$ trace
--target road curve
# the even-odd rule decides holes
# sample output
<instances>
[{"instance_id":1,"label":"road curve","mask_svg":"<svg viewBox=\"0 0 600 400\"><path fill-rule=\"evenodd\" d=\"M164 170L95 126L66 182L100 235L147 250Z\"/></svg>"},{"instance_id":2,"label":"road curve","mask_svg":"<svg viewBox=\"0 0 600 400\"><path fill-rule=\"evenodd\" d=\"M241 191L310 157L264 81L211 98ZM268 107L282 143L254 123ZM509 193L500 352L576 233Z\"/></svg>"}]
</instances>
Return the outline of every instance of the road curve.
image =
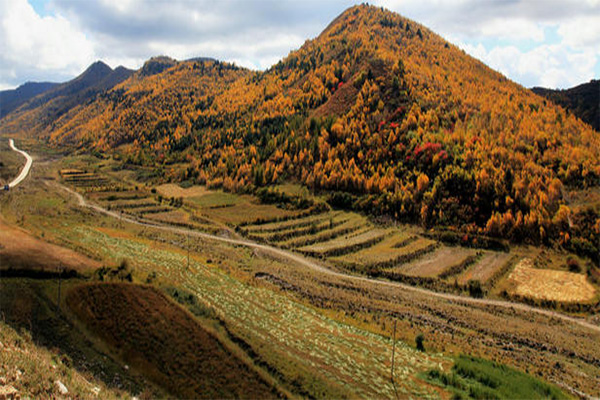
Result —
<instances>
[{"instance_id":1,"label":"road curve","mask_svg":"<svg viewBox=\"0 0 600 400\"><path fill-rule=\"evenodd\" d=\"M33 161L31 156L26 152L15 147L13 139L9 139L9 145L11 149L23 155L26 159L26 163L20 173L13 181L8 184L9 188L13 188L20 183L26 178L29 173Z\"/></svg>"},{"instance_id":2,"label":"road curve","mask_svg":"<svg viewBox=\"0 0 600 400\"><path fill-rule=\"evenodd\" d=\"M98 205L87 202L82 195L63 185L57 185L76 197L80 206L89 208L97 212L137 225L159 229L181 234L258 249L280 257L322 273L350 280L391 287L452 301L477 305L486 305L535 313L560 319L566 322L574 323L600 334L600 326L588 322L584 320L554 311L539 308L520 303L501 300L481 299L434 291L397 282L393 282L360 276L350 275L332 270L312 260L298 254L268 245L258 243L247 240L222 237L198 231L157 223L134 219L106 209Z\"/></svg>"}]
</instances>

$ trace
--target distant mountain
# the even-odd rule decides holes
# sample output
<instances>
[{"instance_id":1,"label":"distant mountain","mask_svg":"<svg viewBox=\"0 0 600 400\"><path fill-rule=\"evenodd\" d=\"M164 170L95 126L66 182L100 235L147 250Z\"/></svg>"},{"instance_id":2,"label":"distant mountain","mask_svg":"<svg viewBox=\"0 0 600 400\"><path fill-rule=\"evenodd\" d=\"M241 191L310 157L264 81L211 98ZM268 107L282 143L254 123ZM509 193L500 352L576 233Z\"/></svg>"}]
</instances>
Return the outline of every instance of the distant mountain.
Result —
<instances>
[{"instance_id":1,"label":"distant mountain","mask_svg":"<svg viewBox=\"0 0 600 400\"><path fill-rule=\"evenodd\" d=\"M22 128L26 131L39 129L40 126L55 126L56 122L76 106L92 101L96 95L114 87L131 76L135 72L121 66L114 70L100 60L89 66L82 74L70 81L59 84L26 102L3 119L6 120L18 119L22 121Z\"/></svg>"},{"instance_id":2,"label":"distant mountain","mask_svg":"<svg viewBox=\"0 0 600 400\"><path fill-rule=\"evenodd\" d=\"M32 98L49 90L59 85L58 83L48 82L28 82L15 89L0 91L0 119Z\"/></svg>"},{"instance_id":3,"label":"distant mountain","mask_svg":"<svg viewBox=\"0 0 600 400\"><path fill-rule=\"evenodd\" d=\"M579 214L567 206L563 193L600 185L600 136L574 115L504 77L420 24L378 7L363 5L352 7L335 19L317 38L309 40L267 71L252 71L217 61L177 61L163 57L149 60L141 70L115 88L80 103L61 118L39 120L39 110L48 115L48 104L0 122L4 131L21 132L36 120L32 133L53 143L119 154L126 163L152 166L163 180L186 180L234 191L252 191L259 187L290 181L299 182L331 198L331 203L373 214L384 214L403 221L528 242L563 242L591 253L598 249L597 211Z\"/></svg>"},{"instance_id":4,"label":"distant mountain","mask_svg":"<svg viewBox=\"0 0 600 400\"><path fill-rule=\"evenodd\" d=\"M555 90L538 87L532 88L532 91L539 95L543 96L574 113L578 118L591 125L596 131L600 132L600 80L591 80L591 81L566 90Z\"/></svg>"}]
</instances>

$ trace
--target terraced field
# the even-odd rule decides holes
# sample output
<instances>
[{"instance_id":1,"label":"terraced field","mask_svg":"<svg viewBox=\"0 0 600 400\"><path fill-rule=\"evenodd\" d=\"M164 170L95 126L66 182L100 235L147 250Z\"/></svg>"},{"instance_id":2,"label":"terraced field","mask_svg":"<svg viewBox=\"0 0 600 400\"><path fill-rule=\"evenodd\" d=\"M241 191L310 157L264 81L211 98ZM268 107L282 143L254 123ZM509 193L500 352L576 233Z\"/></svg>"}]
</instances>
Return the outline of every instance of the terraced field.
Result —
<instances>
[{"instance_id":1,"label":"terraced field","mask_svg":"<svg viewBox=\"0 0 600 400\"><path fill-rule=\"evenodd\" d=\"M396 227L392 228L383 228L359 214L340 211L331 211L322 213L262 224L246 225L239 230L248 237L253 240L296 251L305 255L323 259L340 268L353 272L381 275L395 280L399 277L422 278L444 281L459 275L463 288L470 279L483 279L482 283L492 277L496 271L504 265L502 261L507 261L508 254L461 247L450 247L415 233L414 229Z\"/></svg>"},{"instance_id":2,"label":"terraced field","mask_svg":"<svg viewBox=\"0 0 600 400\"><path fill-rule=\"evenodd\" d=\"M97 251L103 257L114 259L129 258L140 273L156 271L166 279L177 282L198 296L204 304L215 309L218 315L226 316L228 323L244 340L249 342L262 359L286 375L284 379L296 382L301 392L311 396L358 397L394 397L394 391L389 378L392 343L390 339L327 318L313 309L295 302L285 295L275 293L265 288L249 286L218 270L193 259L189 271L181 267L186 264L185 255L152 246L149 241L132 238L111 236L98 230L83 227L62 232L68 236L75 235L78 239ZM399 341L395 353L395 362L398 367L395 376L399 393L405 396L416 396L422 398L437 397L436 391L419 379L417 373L436 367L447 360L436 355L422 353ZM319 371L319 377L315 376L307 371ZM326 392L319 387L329 387Z\"/></svg>"},{"instance_id":3,"label":"terraced field","mask_svg":"<svg viewBox=\"0 0 600 400\"><path fill-rule=\"evenodd\" d=\"M473 249L457 247L448 247L444 246L412 262L404 264L390 270L391 272L400 273L410 276L423 277L446 277L462 271L469 265L475 262L477 255L477 251Z\"/></svg>"},{"instance_id":4,"label":"terraced field","mask_svg":"<svg viewBox=\"0 0 600 400\"><path fill-rule=\"evenodd\" d=\"M262 204L254 196L233 194L200 186L185 188L171 184L160 185L157 190L139 189L135 182L125 183L83 169L72 168L60 170L63 181L85 192L87 196L109 209L141 219L213 233L234 228L251 240L298 252L307 256L319 258L343 270L388 278L418 284L435 285L438 289L466 291L471 280L479 281L487 292L500 293L517 261L532 254L520 252L499 252L444 245L412 228L396 227L384 228L360 214L342 211L319 211L315 208L303 209L290 209L272 204ZM537 266L550 265L554 268L564 262L562 255L551 258L534 256ZM541 298L548 299L549 295L541 296L521 285L521 290L510 292L515 295L534 299ZM302 189L292 185L288 190L299 194ZM585 276L580 274L576 277L585 283Z\"/></svg>"},{"instance_id":5,"label":"terraced field","mask_svg":"<svg viewBox=\"0 0 600 400\"><path fill-rule=\"evenodd\" d=\"M462 285L466 285L469 280L475 280L480 282L485 285L495 276L502 271L513 258L514 257L511 253L499 252L487 252L486 250L478 260L457 277L457 282Z\"/></svg>"}]
</instances>

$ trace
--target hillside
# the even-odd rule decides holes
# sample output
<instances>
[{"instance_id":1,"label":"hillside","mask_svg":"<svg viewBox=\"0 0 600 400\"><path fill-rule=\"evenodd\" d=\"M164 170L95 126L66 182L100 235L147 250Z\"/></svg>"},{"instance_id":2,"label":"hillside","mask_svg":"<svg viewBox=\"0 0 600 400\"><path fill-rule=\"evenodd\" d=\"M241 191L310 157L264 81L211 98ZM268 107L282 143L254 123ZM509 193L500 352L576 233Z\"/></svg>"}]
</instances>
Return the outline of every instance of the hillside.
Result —
<instances>
[{"instance_id":1,"label":"hillside","mask_svg":"<svg viewBox=\"0 0 600 400\"><path fill-rule=\"evenodd\" d=\"M566 90L555 90L538 87L532 88L532 92L545 97L572 112L583 121L591 125L596 131L600 131L600 80L591 80L591 81Z\"/></svg>"},{"instance_id":2,"label":"hillside","mask_svg":"<svg viewBox=\"0 0 600 400\"><path fill-rule=\"evenodd\" d=\"M60 390L66 390L69 398L91 398L100 396L105 399L121 399L130 397L125 393L111 388L107 388L105 384L91 376L83 374L71 365L65 356L61 359L60 355L36 344L29 333L22 330L20 334L3 320L0 324L0 374L2 378L0 385L0 393L4 399L21 398L65 398L65 394Z\"/></svg>"},{"instance_id":3,"label":"hillside","mask_svg":"<svg viewBox=\"0 0 600 400\"><path fill-rule=\"evenodd\" d=\"M15 89L0 91L0 118L1 118L8 114L32 98L57 86L59 83L47 82L28 82Z\"/></svg>"},{"instance_id":4,"label":"hillside","mask_svg":"<svg viewBox=\"0 0 600 400\"><path fill-rule=\"evenodd\" d=\"M534 243L556 242L592 257L596 253L600 221L597 210L585 210L576 215L570 209L563 194L570 189L586 190L600 183L600 138L591 128L571 114L505 78L423 26L384 9L362 5L347 9L318 36L265 72L251 72L223 63L207 61L181 62L150 76L139 72L89 103L82 102L61 116L34 126L33 132L57 145L72 144L120 154L126 163L155 166L159 180L187 180L236 191L287 181L298 181L317 191L327 191L333 204L420 224ZM44 105L2 123L5 132L20 132Z\"/></svg>"}]
</instances>

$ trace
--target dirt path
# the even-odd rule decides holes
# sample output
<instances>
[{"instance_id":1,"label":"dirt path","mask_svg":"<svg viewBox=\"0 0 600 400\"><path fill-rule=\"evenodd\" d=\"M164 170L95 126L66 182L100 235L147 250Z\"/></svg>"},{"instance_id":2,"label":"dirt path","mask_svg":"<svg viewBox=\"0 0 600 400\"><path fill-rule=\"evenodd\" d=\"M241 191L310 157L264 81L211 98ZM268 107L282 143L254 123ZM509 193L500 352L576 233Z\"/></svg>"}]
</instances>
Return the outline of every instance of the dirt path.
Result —
<instances>
[{"instance_id":1,"label":"dirt path","mask_svg":"<svg viewBox=\"0 0 600 400\"><path fill-rule=\"evenodd\" d=\"M29 172L32 165L32 157L26 152L15 147L13 139L9 139L9 145L11 149L23 155L26 159L26 163L24 167L19 174L13 181L8 184L9 188L13 188L21 182L26 178Z\"/></svg>"},{"instance_id":2,"label":"dirt path","mask_svg":"<svg viewBox=\"0 0 600 400\"><path fill-rule=\"evenodd\" d=\"M74 195L78 200L80 206L89 208L101 213L133 224L160 229L176 233L248 247L261 250L265 252L288 260L321 273L346 279L391 287L414 292L447 300L468 304L493 306L535 313L560 319L564 321L574 323L594 331L600 334L600 327L589 322L554 311L538 308L521 303L489 299L480 299L446 293L438 292L427 289L412 286L398 282L393 282L358 276L350 275L332 270L312 260L289 251L243 239L227 238L183 228L175 227L163 224L134 219L108 210L96 204L88 203L82 195L65 186L57 184L61 188Z\"/></svg>"}]
</instances>

